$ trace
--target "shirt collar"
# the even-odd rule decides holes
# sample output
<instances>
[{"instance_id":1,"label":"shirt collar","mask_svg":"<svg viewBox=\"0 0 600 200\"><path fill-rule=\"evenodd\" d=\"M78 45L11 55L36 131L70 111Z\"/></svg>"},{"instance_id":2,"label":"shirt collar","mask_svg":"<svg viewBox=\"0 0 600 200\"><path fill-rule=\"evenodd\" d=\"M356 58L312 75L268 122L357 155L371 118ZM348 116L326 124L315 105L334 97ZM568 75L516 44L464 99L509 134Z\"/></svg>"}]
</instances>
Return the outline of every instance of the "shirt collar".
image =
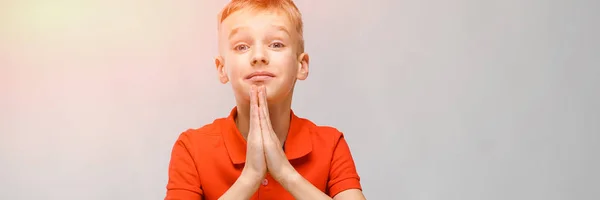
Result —
<instances>
[{"instance_id":1,"label":"shirt collar","mask_svg":"<svg viewBox=\"0 0 600 200\"><path fill-rule=\"evenodd\" d=\"M296 116L292 110L290 113L291 117L290 126L284 146L285 146L285 153L288 160L296 159L304 156L311 152L312 150L311 132L305 120ZM235 117L237 114L237 107L234 107L231 111L229 116L225 119L222 125L221 133L230 158L234 164L240 164L245 163L247 144L245 140L239 131L235 123Z\"/></svg>"}]
</instances>

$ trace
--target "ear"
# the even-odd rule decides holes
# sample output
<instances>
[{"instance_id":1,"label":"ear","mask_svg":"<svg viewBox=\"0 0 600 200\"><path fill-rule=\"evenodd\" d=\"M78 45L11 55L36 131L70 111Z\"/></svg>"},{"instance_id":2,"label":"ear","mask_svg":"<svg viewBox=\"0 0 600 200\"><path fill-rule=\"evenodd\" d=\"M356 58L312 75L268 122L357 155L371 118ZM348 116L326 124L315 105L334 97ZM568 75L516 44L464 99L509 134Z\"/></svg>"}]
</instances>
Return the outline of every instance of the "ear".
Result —
<instances>
[{"instance_id":1,"label":"ear","mask_svg":"<svg viewBox=\"0 0 600 200\"><path fill-rule=\"evenodd\" d=\"M220 82L224 84L228 82L229 81L228 76L226 70L224 66L224 62L222 57L221 56L217 56L215 59L215 63L219 78Z\"/></svg>"},{"instance_id":2,"label":"ear","mask_svg":"<svg viewBox=\"0 0 600 200\"><path fill-rule=\"evenodd\" d=\"M303 53L299 55L298 60L299 61L298 65L299 65L297 73L297 79L300 80L304 80L308 77L309 71L309 57L307 53Z\"/></svg>"}]
</instances>

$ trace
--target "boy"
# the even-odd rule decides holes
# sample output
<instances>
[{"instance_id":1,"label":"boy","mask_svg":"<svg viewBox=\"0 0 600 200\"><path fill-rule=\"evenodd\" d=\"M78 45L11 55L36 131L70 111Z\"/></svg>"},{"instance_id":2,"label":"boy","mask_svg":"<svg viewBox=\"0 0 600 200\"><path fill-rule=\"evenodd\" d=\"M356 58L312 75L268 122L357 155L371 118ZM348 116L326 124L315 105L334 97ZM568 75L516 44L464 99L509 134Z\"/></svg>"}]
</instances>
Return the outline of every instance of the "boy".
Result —
<instances>
[{"instance_id":1,"label":"boy","mask_svg":"<svg viewBox=\"0 0 600 200\"><path fill-rule=\"evenodd\" d=\"M231 83L236 99L236 105L227 118L221 118L198 129L190 129L180 135L173 148L169 169L166 200L259 199L365 199L349 148L341 132L331 127L318 126L308 120L297 117L291 109L292 95L296 80L304 80L308 75L309 56L304 52L301 16L297 8L291 0L232 0L223 10L219 17L218 35L219 39L219 56L214 60L221 83Z\"/></svg>"}]
</instances>

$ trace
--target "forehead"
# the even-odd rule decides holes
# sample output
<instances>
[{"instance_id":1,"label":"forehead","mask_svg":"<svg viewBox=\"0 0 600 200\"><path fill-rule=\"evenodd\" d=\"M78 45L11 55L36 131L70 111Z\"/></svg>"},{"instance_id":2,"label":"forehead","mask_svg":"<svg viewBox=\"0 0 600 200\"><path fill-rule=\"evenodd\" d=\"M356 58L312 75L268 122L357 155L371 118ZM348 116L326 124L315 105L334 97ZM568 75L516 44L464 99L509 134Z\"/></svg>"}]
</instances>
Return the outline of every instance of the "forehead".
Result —
<instances>
[{"instance_id":1,"label":"forehead","mask_svg":"<svg viewBox=\"0 0 600 200\"><path fill-rule=\"evenodd\" d=\"M220 25L219 31L221 36L230 34L231 31L242 29L248 29L256 31L275 29L273 30L283 29L287 29L283 31L286 31L292 32L294 29L290 20L289 21L289 17L282 12L265 10L257 11L250 10L246 9L237 11L228 16Z\"/></svg>"}]
</instances>

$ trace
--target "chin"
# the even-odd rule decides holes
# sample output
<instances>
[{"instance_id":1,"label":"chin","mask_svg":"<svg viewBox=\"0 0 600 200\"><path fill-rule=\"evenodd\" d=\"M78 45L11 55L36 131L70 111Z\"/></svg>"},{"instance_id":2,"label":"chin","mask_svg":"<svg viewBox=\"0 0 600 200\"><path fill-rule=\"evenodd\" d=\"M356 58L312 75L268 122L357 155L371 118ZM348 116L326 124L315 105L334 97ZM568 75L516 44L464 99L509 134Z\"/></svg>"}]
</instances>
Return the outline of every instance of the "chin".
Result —
<instances>
[{"instance_id":1,"label":"chin","mask_svg":"<svg viewBox=\"0 0 600 200\"><path fill-rule=\"evenodd\" d=\"M279 83L275 81L271 80L272 81L258 82L248 82L244 81L236 87L234 87L234 91L243 97L243 99L250 100L249 96L250 90L253 85L259 86L263 86L263 84L266 88L267 96L267 100L270 102L277 102L283 99L286 97L288 92L284 91L286 87L280 87L282 83Z\"/></svg>"},{"instance_id":2,"label":"chin","mask_svg":"<svg viewBox=\"0 0 600 200\"><path fill-rule=\"evenodd\" d=\"M264 84L264 85L266 88L267 101L268 100L270 101L277 97L279 93L279 88L275 87L272 85L268 84Z\"/></svg>"},{"instance_id":3,"label":"chin","mask_svg":"<svg viewBox=\"0 0 600 200\"><path fill-rule=\"evenodd\" d=\"M270 102L278 101L282 95L281 88L274 84L270 84L266 83L268 84L261 84L257 86L265 85L266 89L267 100Z\"/></svg>"}]
</instances>

